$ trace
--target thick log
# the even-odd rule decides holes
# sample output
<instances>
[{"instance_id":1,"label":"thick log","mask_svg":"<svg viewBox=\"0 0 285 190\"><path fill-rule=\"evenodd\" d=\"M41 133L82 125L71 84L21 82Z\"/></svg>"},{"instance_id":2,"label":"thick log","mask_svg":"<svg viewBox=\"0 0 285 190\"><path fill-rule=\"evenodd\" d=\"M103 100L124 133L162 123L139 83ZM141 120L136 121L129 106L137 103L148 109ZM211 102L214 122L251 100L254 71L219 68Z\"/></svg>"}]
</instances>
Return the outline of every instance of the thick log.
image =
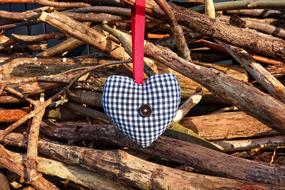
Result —
<instances>
[{"instance_id":1,"label":"thick log","mask_svg":"<svg viewBox=\"0 0 285 190\"><path fill-rule=\"evenodd\" d=\"M244 181L240 181L229 179L190 173L149 162L136 157L122 150L108 151L97 150L72 146L62 145L42 140L39 143L39 149L41 153L49 157L72 164L76 164L93 171L101 173L119 180L132 187L142 189L186 189L199 189L203 190L222 189L226 188L231 189L242 189L246 188L261 189L273 189L279 187L275 185L261 185L248 183ZM23 135L14 133L7 136L5 142L11 145L13 145L25 147L26 145L23 141Z\"/></svg>"},{"instance_id":2,"label":"thick log","mask_svg":"<svg viewBox=\"0 0 285 190\"><path fill-rule=\"evenodd\" d=\"M92 172L85 170L80 167L76 166L71 166L54 160L41 157L38 157L37 160L38 168L37 166L38 171L47 175L59 177L66 180L71 181L75 183L91 189L97 190L101 189L112 190L126 190L127 188L117 183L112 180L105 177L103 177L99 175L94 172ZM12 155L14 160L19 163L23 163L24 159L26 156L25 155L9 151L6 152Z\"/></svg>"},{"instance_id":3,"label":"thick log","mask_svg":"<svg viewBox=\"0 0 285 190\"><path fill-rule=\"evenodd\" d=\"M62 126L55 124L48 123L48 124L42 126L44 134L61 139L70 139L75 140L78 138L85 139L102 140L107 142L111 142L150 154L154 155L194 167L198 171L213 174L224 177L233 178L249 181L284 186L285 184L285 167L283 166L272 165L265 163L261 163L254 161L239 158L215 151L196 144L162 136L158 139L148 148L142 148L132 142L126 137L120 133L111 125L86 125L74 124ZM175 151L172 150L175 146Z\"/></svg>"},{"instance_id":4,"label":"thick log","mask_svg":"<svg viewBox=\"0 0 285 190\"><path fill-rule=\"evenodd\" d=\"M267 126L251 116L243 112L239 111L240 112L229 112L213 114L205 115L201 116L189 117L184 118L181 122L182 125L189 128L195 132L200 136L208 140L220 140L225 139L246 138L251 137L266 136L278 133Z\"/></svg>"},{"instance_id":5,"label":"thick log","mask_svg":"<svg viewBox=\"0 0 285 190\"><path fill-rule=\"evenodd\" d=\"M178 21L185 26L187 26L192 29L203 34L205 34L212 37L235 46L241 47L252 53L255 53L268 56L273 57L279 58L280 60L285 61L285 42L282 40L268 35L268 36L246 29L235 27L221 22L217 20L210 19L203 15L195 12L189 9L177 6L173 6L173 10ZM159 9L158 6L154 6L155 13L159 13Z\"/></svg>"}]
</instances>

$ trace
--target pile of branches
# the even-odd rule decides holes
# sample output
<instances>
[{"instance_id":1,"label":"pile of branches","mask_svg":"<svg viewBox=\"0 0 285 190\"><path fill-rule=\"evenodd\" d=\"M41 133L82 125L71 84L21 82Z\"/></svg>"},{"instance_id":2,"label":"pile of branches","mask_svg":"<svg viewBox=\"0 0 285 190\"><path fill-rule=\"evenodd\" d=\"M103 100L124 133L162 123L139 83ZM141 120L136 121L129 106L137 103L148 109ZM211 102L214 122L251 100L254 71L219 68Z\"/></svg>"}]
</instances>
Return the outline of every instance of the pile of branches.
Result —
<instances>
[{"instance_id":1,"label":"pile of branches","mask_svg":"<svg viewBox=\"0 0 285 190\"><path fill-rule=\"evenodd\" d=\"M78 1L26 0L1 0L0 8L10 4L10 10L0 10L0 106L0 172L0 189L36 189L41 190L72 189L264 189L282 189L285 185L285 160L284 156L285 132L285 92L284 81L285 41L284 14L285 2L280 0L251 0L229 1L215 3L211 0L174 0L170 2L163 0L149 0L146 7L147 15L145 50L145 77L161 73L172 73L176 75L181 87L182 103L168 130L148 148L142 148L131 141L117 130L104 113L101 103L101 98L104 82L108 76L116 74L132 77L130 21L131 8L135 0L82 0ZM52 28L54 32L32 33L32 28L38 25ZM15 5L35 8L24 11L12 10ZM76 54L82 47L87 47L89 54ZM28 27L28 34L16 33L23 27Z\"/></svg>"}]
</instances>

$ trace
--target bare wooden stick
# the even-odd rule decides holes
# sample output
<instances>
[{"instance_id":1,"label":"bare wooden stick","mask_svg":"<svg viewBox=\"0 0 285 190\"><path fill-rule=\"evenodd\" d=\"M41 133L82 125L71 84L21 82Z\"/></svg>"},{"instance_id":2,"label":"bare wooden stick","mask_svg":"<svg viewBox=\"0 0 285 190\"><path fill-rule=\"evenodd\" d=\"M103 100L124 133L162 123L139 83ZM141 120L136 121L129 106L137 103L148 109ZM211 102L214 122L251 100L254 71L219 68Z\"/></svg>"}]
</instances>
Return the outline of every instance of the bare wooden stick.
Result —
<instances>
[{"instance_id":1,"label":"bare wooden stick","mask_svg":"<svg viewBox=\"0 0 285 190\"><path fill-rule=\"evenodd\" d=\"M54 39L60 39L65 37L65 35L61 33L51 33L47 34L33 35L27 35L11 34L11 35L15 40L20 41L27 42L31 43L31 42L35 43L33 42L38 42Z\"/></svg>"},{"instance_id":2,"label":"bare wooden stick","mask_svg":"<svg viewBox=\"0 0 285 190\"><path fill-rule=\"evenodd\" d=\"M201 39L197 40L195 40L194 43L196 43L196 42L212 49L218 51L223 52L227 52L225 48L224 48L220 45L216 43L206 40L202 39ZM283 62L275 59L269 58L263 56L252 54L251 53L252 58L257 61L263 63L271 65L283 64Z\"/></svg>"},{"instance_id":3,"label":"bare wooden stick","mask_svg":"<svg viewBox=\"0 0 285 190\"><path fill-rule=\"evenodd\" d=\"M42 107L40 111L33 117L29 132L28 139L27 154L27 158L24 164L25 164L26 174L27 174L26 179L26 180L30 182L38 176L37 167L38 146L39 135L40 127L41 122L45 112L45 107ZM42 97L40 100L36 102L35 106L35 110L36 109L42 105L44 101Z\"/></svg>"},{"instance_id":4,"label":"bare wooden stick","mask_svg":"<svg viewBox=\"0 0 285 190\"><path fill-rule=\"evenodd\" d=\"M15 173L23 178L24 178L25 174L24 173L24 168L22 164L16 162L12 155L9 154L3 146L0 146L0 165L6 168L12 172ZM30 182L30 184L39 190L59 190L57 187L45 179L40 175L38 175L38 177L34 179Z\"/></svg>"},{"instance_id":5,"label":"bare wooden stick","mask_svg":"<svg viewBox=\"0 0 285 190\"><path fill-rule=\"evenodd\" d=\"M75 103L69 102L67 103L65 103L64 106L65 107L71 110L76 113L80 114L82 116L88 117L101 121L105 123L110 123L109 118L103 113L91 108L81 106L81 105Z\"/></svg>"},{"instance_id":6,"label":"bare wooden stick","mask_svg":"<svg viewBox=\"0 0 285 190\"><path fill-rule=\"evenodd\" d=\"M174 118L173 117L173 121L177 122L181 121L188 112L195 106L199 103L202 98L202 90L203 89L199 88L197 90L196 88L196 93L195 93L188 98L179 108Z\"/></svg>"},{"instance_id":7,"label":"bare wooden stick","mask_svg":"<svg viewBox=\"0 0 285 190\"><path fill-rule=\"evenodd\" d=\"M55 12L51 13L47 13L43 12L39 19L40 20L46 22L51 25L67 33L72 35L77 38L80 39L86 43L90 44L99 49L111 55L111 56L120 60L129 60L130 58L128 54L123 50L122 51L123 47L120 46L116 43L107 39L104 39L104 35L103 35L99 32L97 27L93 28L90 28L76 21L65 15ZM86 33L83 36L82 33Z\"/></svg>"},{"instance_id":8,"label":"bare wooden stick","mask_svg":"<svg viewBox=\"0 0 285 190\"><path fill-rule=\"evenodd\" d=\"M177 48L179 49L180 53L184 59L185 58L187 60L191 60L191 54L182 29L180 25L179 25L171 8L167 2L168 1L162 0L155 0L155 1L160 7L164 12L168 18L169 21L171 26L171 30L174 35L176 42Z\"/></svg>"},{"instance_id":9,"label":"bare wooden stick","mask_svg":"<svg viewBox=\"0 0 285 190\"><path fill-rule=\"evenodd\" d=\"M281 16L285 13L281 10L264 9L241 9L237 10L231 10L225 11L225 13L230 14L236 14L246 16L255 17L259 17L263 18L268 17L283 17Z\"/></svg>"},{"instance_id":10,"label":"bare wooden stick","mask_svg":"<svg viewBox=\"0 0 285 190\"><path fill-rule=\"evenodd\" d=\"M49 48L37 54L37 56L49 57L59 55L61 55L66 52L71 51L71 50L81 46L85 43L77 39L73 38L68 38L67 40L63 41L63 42Z\"/></svg>"},{"instance_id":11,"label":"bare wooden stick","mask_svg":"<svg viewBox=\"0 0 285 190\"><path fill-rule=\"evenodd\" d=\"M3 0L5 1L1 1L0 4L3 3L36 3L47 6L63 8L72 8L85 7L90 6L89 4L80 2L56 2L48 0Z\"/></svg>"},{"instance_id":12,"label":"bare wooden stick","mask_svg":"<svg viewBox=\"0 0 285 190\"><path fill-rule=\"evenodd\" d=\"M264 68L258 63L254 61L251 57L245 50L231 46L221 42L218 43L221 44L239 63L245 67L245 68L268 92L275 97L279 98L284 104L285 102L285 88L283 84L279 81Z\"/></svg>"},{"instance_id":13,"label":"bare wooden stick","mask_svg":"<svg viewBox=\"0 0 285 190\"><path fill-rule=\"evenodd\" d=\"M74 12L78 12L82 13L91 12L102 13L106 13L118 15L131 16L131 10L128 8L121 7L107 6L92 6L90 7L80 8L73 10L70 11Z\"/></svg>"},{"instance_id":14,"label":"bare wooden stick","mask_svg":"<svg viewBox=\"0 0 285 190\"><path fill-rule=\"evenodd\" d=\"M206 15L210 18L216 19L215 18L215 9L214 5L213 0L204 0L205 12Z\"/></svg>"},{"instance_id":15,"label":"bare wooden stick","mask_svg":"<svg viewBox=\"0 0 285 190\"><path fill-rule=\"evenodd\" d=\"M42 5L54 7L63 8L71 8L86 7L90 6L89 4L81 2L56 2L48 0L34 0L34 2Z\"/></svg>"},{"instance_id":16,"label":"bare wooden stick","mask_svg":"<svg viewBox=\"0 0 285 190\"><path fill-rule=\"evenodd\" d=\"M227 16L220 16L219 19L226 22L239 27L255 29L256 30L267 34L271 34L273 36L279 37L284 39L285 37L285 30L280 26L276 26L270 23L275 21L272 18L271 20L273 21L269 22L265 22L268 20L266 19L260 19L246 18L242 18L236 15L233 15L229 17Z\"/></svg>"},{"instance_id":17,"label":"bare wooden stick","mask_svg":"<svg viewBox=\"0 0 285 190\"><path fill-rule=\"evenodd\" d=\"M102 23L103 21L114 22L122 21L127 19L128 18L123 16L110 14L102 13L97 14L93 13L80 13L68 12L64 12L64 14L76 20L81 21L88 21L93 22Z\"/></svg>"},{"instance_id":18,"label":"bare wooden stick","mask_svg":"<svg viewBox=\"0 0 285 190\"><path fill-rule=\"evenodd\" d=\"M30 98L25 97L21 92L19 92L16 90L8 86L7 86L3 89L6 89L4 90L10 93L19 97L19 98L23 98L24 99L32 105L36 105L36 101L35 101Z\"/></svg>"},{"instance_id":19,"label":"bare wooden stick","mask_svg":"<svg viewBox=\"0 0 285 190\"><path fill-rule=\"evenodd\" d=\"M251 139L231 140L223 140L214 142L217 146L225 152L229 152L246 151L257 148L264 149L268 148L273 149L274 147L283 146L285 145L285 137L283 136L267 136L269 137L255 138Z\"/></svg>"},{"instance_id":20,"label":"bare wooden stick","mask_svg":"<svg viewBox=\"0 0 285 190\"><path fill-rule=\"evenodd\" d=\"M219 2L214 4L214 6L217 11L226 10L248 9L267 8L265 9L276 8L280 8L285 7L285 5L284 1L280 0L271 1L259 0L252 1L250 0L240 0L242 1L226 2ZM204 10L204 6L198 6L193 8L195 10L201 12Z\"/></svg>"}]
</instances>

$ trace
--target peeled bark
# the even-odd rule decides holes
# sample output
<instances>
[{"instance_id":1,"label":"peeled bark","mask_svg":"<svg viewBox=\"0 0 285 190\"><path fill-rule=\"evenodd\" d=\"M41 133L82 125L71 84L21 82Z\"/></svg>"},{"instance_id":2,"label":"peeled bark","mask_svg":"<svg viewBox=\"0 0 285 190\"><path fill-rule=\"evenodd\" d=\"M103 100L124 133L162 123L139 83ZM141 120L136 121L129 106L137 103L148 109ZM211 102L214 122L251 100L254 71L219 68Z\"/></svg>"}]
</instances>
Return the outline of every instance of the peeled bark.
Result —
<instances>
[{"instance_id":1,"label":"peeled bark","mask_svg":"<svg viewBox=\"0 0 285 190\"><path fill-rule=\"evenodd\" d=\"M266 136L278 133L267 126L251 116L243 112L239 111L237 112L227 112L223 113L211 114L201 116L189 117L184 118L181 122L182 125L193 130L200 136L208 140L215 140L230 139L251 137Z\"/></svg>"}]
</instances>

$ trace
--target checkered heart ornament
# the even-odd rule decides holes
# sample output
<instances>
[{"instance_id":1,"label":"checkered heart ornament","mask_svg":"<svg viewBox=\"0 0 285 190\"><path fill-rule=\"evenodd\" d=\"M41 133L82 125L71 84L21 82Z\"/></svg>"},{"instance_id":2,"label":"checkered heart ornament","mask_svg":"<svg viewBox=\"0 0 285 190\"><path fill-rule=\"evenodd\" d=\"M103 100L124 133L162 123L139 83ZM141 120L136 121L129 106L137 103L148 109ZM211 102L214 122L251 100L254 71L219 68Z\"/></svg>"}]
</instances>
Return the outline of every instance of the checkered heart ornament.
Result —
<instances>
[{"instance_id":1,"label":"checkered heart ornament","mask_svg":"<svg viewBox=\"0 0 285 190\"><path fill-rule=\"evenodd\" d=\"M180 89L179 84L175 76L171 74L164 74L151 76L144 82L144 41L145 19L145 0L136 0L135 5L132 9L132 49L133 71L134 79L124 76L115 75L108 77L104 86L102 101L105 113L110 117L117 128L124 134L144 148L150 146L166 129L171 122L177 111L180 101Z\"/></svg>"}]
</instances>

